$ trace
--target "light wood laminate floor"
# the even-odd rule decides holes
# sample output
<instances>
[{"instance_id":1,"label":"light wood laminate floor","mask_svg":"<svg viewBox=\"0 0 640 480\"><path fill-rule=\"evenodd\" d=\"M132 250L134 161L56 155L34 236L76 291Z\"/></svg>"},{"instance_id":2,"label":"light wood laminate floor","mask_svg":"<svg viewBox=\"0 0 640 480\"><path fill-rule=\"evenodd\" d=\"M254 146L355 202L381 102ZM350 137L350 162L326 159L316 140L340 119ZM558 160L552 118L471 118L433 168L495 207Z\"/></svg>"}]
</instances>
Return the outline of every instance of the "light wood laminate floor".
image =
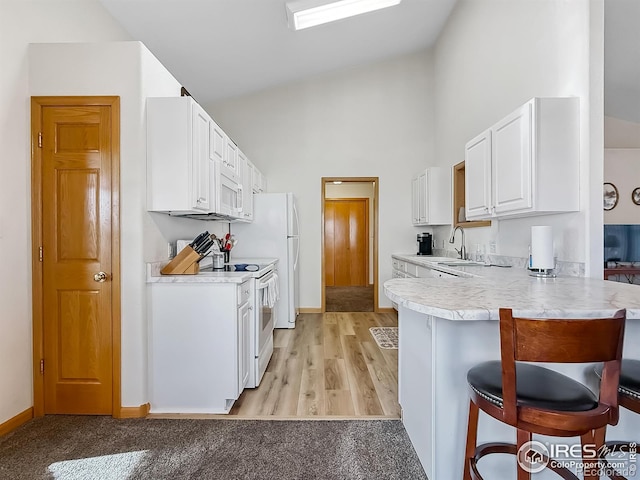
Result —
<instances>
[{"instance_id":1,"label":"light wood laminate floor","mask_svg":"<svg viewBox=\"0 0 640 480\"><path fill-rule=\"evenodd\" d=\"M380 349L369 331L370 326L397 326L397 315L393 313L341 313L301 314L298 318L295 329L276 329L274 333L274 353L259 387L245 390L235 404L230 414L243 417L261 417L276 418L379 417L400 418L400 408L397 401L397 372L398 350Z\"/></svg>"}]
</instances>

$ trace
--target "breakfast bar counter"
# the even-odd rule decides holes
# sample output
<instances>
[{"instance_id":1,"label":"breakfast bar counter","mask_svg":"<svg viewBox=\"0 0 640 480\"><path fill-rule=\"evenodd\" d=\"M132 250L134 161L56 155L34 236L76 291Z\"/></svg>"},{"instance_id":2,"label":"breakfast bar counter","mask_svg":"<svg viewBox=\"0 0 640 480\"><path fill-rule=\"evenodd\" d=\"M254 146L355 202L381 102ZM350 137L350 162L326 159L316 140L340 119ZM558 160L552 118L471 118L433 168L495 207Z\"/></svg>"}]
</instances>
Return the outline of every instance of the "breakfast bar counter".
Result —
<instances>
[{"instance_id":1,"label":"breakfast bar counter","mask_svg":"<svg viewBox=\"0 0 640 480\"><path fill-rule=\"evenodd\" d=\"M462 475L469 398L466 379L467 370L480 362L500 359L499 324L499 308L513 308L514 315L538 318L584 318L609 316L622 307L628 309L623 357L640 359L640 286L578 277L534 278L523 268L500 269L478 266L464 267L469 275L464 278L394 278L384 283L384 294L399 306L399 399L404 424L428 477L432 480L459 480ZM497 441L515 443L515 430L481 413L478 442ZM508 455L493 455L479 463L480 472L487 478L515 477L515 459ZM607 439L639 440L640 420L638 415L621 408L620 424L607 430ZM592 365L573 364L554 366L560 371L586 384L595 391L598 384ZM538 441L574 443L580 440L534 436ZM548 478L545 473L538 473L536 479Z\"/></svg>"}]
</instances>

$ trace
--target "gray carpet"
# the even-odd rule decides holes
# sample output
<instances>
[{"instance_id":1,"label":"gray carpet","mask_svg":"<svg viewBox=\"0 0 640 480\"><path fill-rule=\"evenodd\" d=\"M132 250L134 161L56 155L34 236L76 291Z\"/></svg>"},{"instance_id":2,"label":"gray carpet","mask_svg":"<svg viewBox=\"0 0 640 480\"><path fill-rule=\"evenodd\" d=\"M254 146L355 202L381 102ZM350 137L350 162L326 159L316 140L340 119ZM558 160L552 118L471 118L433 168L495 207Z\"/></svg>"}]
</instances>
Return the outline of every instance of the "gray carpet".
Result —
<instances>
[{"instance_id":1,"label":"gray carpet","mask_svg":"<svg viewBox=\"0 0 640 480\"><path fill-rule=\"evenodd\" d=\"M116 480L125 479L311 479L325 480L376 479L420 480L426 478L401 422L397 420L344 421L177 420L155 419L117 420L107 417L64 416L47 416L32 421L0 439L0 479Z\"/></svg>"}]
</instances>

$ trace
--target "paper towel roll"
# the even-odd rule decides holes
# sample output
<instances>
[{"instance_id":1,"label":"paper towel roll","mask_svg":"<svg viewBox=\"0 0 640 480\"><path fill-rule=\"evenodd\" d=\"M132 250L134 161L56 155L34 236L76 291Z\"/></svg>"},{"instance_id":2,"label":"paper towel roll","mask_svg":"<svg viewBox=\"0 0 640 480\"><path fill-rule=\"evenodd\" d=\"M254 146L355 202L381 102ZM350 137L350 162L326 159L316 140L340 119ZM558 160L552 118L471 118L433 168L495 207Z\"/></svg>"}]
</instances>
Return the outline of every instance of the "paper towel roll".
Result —
<instances>
[{"instance_id":1,"label":"paper towel roll","mask_svg":"<svg viewBox=\"0 0 640 480\"><path fill-rule=\"evenodd\" d=\"M553 234L551 226L531 226L531 256L530 269L555 269L553 249Z\"/></svg>"}]
</instances>

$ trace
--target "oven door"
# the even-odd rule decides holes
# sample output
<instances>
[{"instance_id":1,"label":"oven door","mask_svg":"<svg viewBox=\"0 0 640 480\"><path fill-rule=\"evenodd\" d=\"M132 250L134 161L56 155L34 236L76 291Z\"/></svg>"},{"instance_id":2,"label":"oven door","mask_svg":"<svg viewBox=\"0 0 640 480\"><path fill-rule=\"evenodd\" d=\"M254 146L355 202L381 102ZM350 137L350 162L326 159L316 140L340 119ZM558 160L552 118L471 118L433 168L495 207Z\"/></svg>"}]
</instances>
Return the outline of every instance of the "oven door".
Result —
<instances>
[{"instance_id":1,"label":"oven door","mask_svg":"<svg viewBox=\"0 0 640 480\"><path fill-rule=\"evenodd\" d=\"M256 313L255 316L255 331L254 344L256 348L254 353L256 365L256 372L255 385L258 386L262 377L263 376L273 352L273 340L274 320L273 309L263 303L263 296L270 280L273 276L272 271L260 278L256 279L255 292L256 291L254 308Z\"/></svg>"}]
</instances>

